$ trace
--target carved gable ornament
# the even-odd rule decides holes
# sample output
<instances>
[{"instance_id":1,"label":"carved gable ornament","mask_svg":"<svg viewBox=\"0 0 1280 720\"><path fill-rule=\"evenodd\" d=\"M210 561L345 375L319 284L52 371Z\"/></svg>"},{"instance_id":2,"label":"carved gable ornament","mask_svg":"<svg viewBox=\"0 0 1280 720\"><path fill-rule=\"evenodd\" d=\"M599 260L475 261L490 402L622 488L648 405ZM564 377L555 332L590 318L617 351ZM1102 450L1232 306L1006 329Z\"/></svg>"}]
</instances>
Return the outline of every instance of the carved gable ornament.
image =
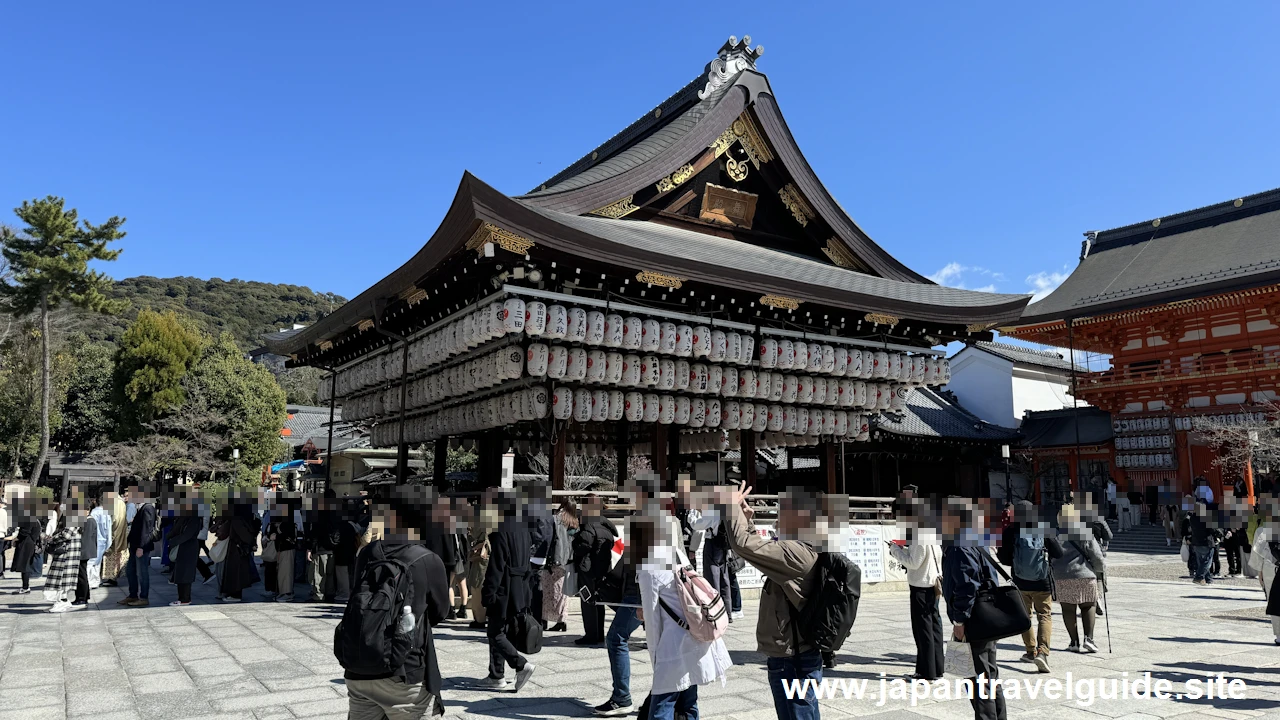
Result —
<instances>
[{"instance_id":1,"label":"carved gable ornament","mask_svg":"<svg viewBox=\"0 0 1280 720\"><path fill-rule=\"evenodd\" d=\"M717 57L706 65L707 82L703 90L699 92L699 99L704 100L743 70L755 68L755 62L763 53L763 46L750 47L751 37L745 35L740 43L735 36L730 36L728 40L720 49Z\"/></svg>"}]
</instances>

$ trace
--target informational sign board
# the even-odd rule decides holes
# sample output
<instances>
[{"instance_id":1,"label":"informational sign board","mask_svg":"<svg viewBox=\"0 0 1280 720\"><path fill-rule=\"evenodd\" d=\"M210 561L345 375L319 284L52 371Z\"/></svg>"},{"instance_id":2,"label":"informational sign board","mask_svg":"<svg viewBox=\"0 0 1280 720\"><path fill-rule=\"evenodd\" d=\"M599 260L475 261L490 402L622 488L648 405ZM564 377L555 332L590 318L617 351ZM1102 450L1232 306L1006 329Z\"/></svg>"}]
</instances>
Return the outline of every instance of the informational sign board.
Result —
<instances>
[{"instance_id":1,"label":"informational sign board","mask_svg":"<svg viewBox=\"0 0 1280 720\"><path fill-rule=\"evenodd\" d=\"M848 528L845 532L844 550L847 557L860 567L862 583L884 582L885 578L885 546L880 527L872 525L859 525Z\"/></svg>"}]
</instances>

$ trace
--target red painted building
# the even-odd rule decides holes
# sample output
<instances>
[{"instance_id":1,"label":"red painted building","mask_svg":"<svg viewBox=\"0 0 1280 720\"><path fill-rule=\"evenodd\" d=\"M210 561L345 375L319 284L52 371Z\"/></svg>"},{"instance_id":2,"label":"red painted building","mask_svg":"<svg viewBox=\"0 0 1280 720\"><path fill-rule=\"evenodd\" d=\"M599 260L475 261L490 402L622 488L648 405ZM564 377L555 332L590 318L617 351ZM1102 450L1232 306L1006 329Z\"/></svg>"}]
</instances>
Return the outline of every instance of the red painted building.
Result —
<instances>
[{"instance_id":1,"label":"red painted building","mask_svg":"<svg viewBox=\"0 0 1280 720\"><path fill-rule=\"evenodd\" d=\"M1197 415L1217 416L1227 422L1244 422L1264 412L1277 396L1280 359L1280 189L1103 232L1087 232L1078 267L1050 296L1028 306L1016 326L1001 329L1002 333L1028 341L1112 355L1112 368L1078 375L1076 397L1111 414L1114 436L1110 441L1110 471L1123 491L1171 481L1184 493L1195 476L1205 475L1220 498L1223 482L1233 482L1215 462L1216 452L1192 426ZM1072 486L1078 488L1079 467L1071 467Z\"/></svg>"}]
</instances>

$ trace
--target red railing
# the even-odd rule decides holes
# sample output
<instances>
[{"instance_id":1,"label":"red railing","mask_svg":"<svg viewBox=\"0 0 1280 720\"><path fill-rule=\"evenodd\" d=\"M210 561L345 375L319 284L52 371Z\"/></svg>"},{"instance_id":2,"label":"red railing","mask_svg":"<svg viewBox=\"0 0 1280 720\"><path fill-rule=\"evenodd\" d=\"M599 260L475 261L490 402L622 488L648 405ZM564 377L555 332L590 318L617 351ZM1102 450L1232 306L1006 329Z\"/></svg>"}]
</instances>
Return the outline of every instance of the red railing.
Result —
<instances>
[{"instance_id":1,"label":"red railing","mask_svg":"<svg viewBox=\"0 0 1280 720\"><path fill-rule=\"evenodd\" d=\"M1100 372L1078 375L1079 390L1082 395L1125 387L1151 385L1176 384L1203 379L1232 377L1262 372L1280 373L1280 350L1246 350L1167 358L1130 364Z\"/></svg>"}]
</instances>

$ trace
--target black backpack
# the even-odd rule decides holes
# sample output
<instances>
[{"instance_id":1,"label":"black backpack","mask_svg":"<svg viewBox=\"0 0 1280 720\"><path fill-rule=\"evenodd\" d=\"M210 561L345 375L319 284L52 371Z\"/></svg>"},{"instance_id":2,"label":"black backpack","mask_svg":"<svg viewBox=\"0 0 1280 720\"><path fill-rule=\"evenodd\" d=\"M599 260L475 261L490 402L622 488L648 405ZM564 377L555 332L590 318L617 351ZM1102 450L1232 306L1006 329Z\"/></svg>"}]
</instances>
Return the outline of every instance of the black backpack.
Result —
<instances>
[{"instance_id":1,"label":"black backpack","mask_svg":"<svg viewBox=\"0 0 1280 720\"><path fill-rule=\"evenodd\" d=\"M372 549L334 634L334 655L343 668L358 675L387 676L394 674L403 666L410 652L418 646L423 619L403 613L413 595L413 582L409 567L428 555L426 548L411 546L396 557L387 556L380 545Z\"/></svg>"},{"instance_id":2,"label":"black backpack","mask_svg":"<svg viewBox=\"0 0 1280 720\"><path fill-rule=\"evenodd\" d=\"M824 652L837 652L849 635L856 618L861 589L861 569L841 552L820 552L814 565L804 608L797 611L788 599L795 645L793 653L798 654L801 636L815 647Z\"/></svg>"}]
</instances>

